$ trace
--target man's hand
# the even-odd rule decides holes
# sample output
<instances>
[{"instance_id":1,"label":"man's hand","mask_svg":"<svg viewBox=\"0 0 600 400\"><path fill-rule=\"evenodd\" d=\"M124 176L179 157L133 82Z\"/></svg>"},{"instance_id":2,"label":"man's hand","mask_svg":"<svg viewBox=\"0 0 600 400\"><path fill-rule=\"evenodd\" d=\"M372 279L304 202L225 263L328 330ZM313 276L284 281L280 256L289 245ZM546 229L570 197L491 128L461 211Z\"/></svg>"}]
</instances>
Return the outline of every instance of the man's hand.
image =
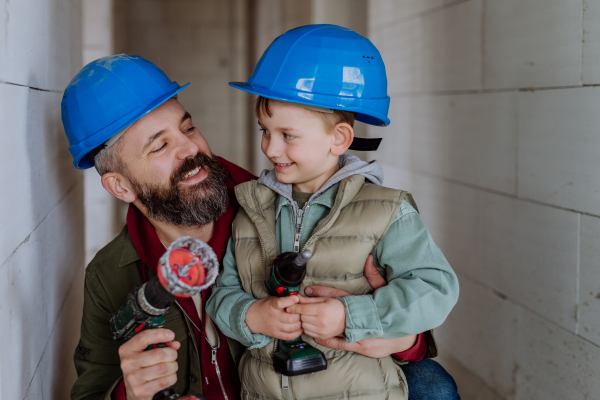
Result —
<instances>
[{"instance_id":1,"label":"man's hand","mask_svg":"<svg viewBox=\"0 0 600 400\"><path fill-rule=\"evenodd\" d=\"M381 358L410 349L416 343L417 335L413 335L407 337L395 339L385 339L381 338L363 339L356 342L349 343L339 337L333 337L322 339L315 338L316 342L326 347L354 352L368 357L377 358ZM387 285L387 281L381 276L374 263L372 255L369 255L365 263L364 274L372 288L376 290ZM321 286L310 286L305 288L305 295L320 298L327 297L332 298L349 296L350 293L337 289Z\"/></svg>"},{"instance_id":2,"label":"man's hand","mask_svg":"<svg viewBox=\"0 0 600 400\"><path fill-rule=\"evenodd\" d=\"M119 353L126 391L128 400L151 400L156 393L175 384L177 380L176 372L178 368L177 360L177 351L181 344L174 340L175 335L172 331L165 329L152 329L143 331L119 347ZM144 351L149 345L157 343L166 343L167 347Z\"/></svg>"},{"instance_id":3,"label":"man's hand","mask_svg":"<svg viewBox=\"0 0 600 400\"><path fill-rule=\"evenodd\" d=\"M314 338L325 339L340 335L345 331L346 324L345 307L343 303L337 299L324 297L312 298L300 297L300 304L293 305L287 309L287 313L299 314L304 333Z\"/></svg>"},{"instance_id":4,"label":"man's hand","mask_svg":"<svg viewBox=\"0 0 600 400\"><path fill-rule=\"evenodd\" d=\"M270 297L258 300L249 307L246 313L245 321L249 329L253 333L260 333L275 338L283 340L291 340L300 336L303 332L299 315L287 313L285 309L299 302L299 296L292 296L279 298L275 297Z\"/></svg>"},{"instance_id":5,"label":"man's hand","mask_svg":"<svg viewBox=\"0 0 600 400\"><path fill-rule=\"evenodd\" d=\"M410 349L415 343L418 335L413 335L407 337L392 339L375 338L367 339L363 339L356 342L348 343L342 338L338 337L334 337L327 339L319 339L315 338L316 342L326 347L342 350L351 351L372 358L381 358Z\"/></svg>"},{"instance_id":6,"label":"man's hand","mask_svg":"<svg viewBox=\"0 0 600 400\"><path fill-rule=\"evenodd\" d=\"M370 253L365 263L364 274L371 287L376 290L387 285L387 281L381 276L374 263L372 255ZM305 288L305 295L312 297L327 297L329 298L344 297L351 294L345 291L324 286L315 286L309 286Z\"/></svg>"}]
</instances>

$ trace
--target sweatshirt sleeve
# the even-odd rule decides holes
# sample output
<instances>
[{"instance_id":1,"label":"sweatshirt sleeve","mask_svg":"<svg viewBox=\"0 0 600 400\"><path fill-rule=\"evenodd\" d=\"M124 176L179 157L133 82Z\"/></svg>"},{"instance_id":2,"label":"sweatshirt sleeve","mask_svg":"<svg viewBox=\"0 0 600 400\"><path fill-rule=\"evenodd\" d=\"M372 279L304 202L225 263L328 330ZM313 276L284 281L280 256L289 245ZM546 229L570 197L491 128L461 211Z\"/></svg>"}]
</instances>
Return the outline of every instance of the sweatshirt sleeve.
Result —
<instances>
[{"instance_id":1,"label":"sweatshirt sleeve","mask_svg":"<svg viewBox=\"0 0 600 400\"><path fill-rule=\"evenodd\" d=\"M255 334L251 333L245 321L246 313L251 304L257 300L254 297L243 290L240 277L237 270L237 266L235 258L233 241L230 237L225 255L223 259L223 270L217 279L213 289L212 294L206 304L206 311L219 328L225 335L238 341L243 345L251 349L263 347L272 341L272 338L261 334Z\"/></svg>"},{"instance_id":2,"label":"sweatshirt sleeve","mask_svg":"<svg viewBox=\"0 0 600 400\"><path fill-rule=\"evenodd\" d=\"M396 338L421 333L441 325L457 302L459 290L458 279L440 250L433 241L416 210L405 200L389 230L373 252L375 263L388 281L388 285L378 289L371 295L349 296L340 299L346 306L346 322L345 339L349 342L375 337Z\"/></svg>"}]
</instances>

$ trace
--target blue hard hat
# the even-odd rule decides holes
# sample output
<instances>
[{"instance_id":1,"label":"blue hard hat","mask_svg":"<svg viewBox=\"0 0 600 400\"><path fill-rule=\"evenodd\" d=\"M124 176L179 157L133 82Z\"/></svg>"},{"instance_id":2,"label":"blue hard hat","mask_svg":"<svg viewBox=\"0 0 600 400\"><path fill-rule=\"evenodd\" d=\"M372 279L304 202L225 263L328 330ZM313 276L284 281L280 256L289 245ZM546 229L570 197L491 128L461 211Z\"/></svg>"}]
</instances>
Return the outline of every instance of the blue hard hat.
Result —
<instances>
[{"instance_id":1,"label":"blue hard hat","mask_svg":"<svg viewBox=\"0 0 600 400\"><path fill-rule=\"evenodd\" d=\"M390 100L387 94L387 80L385 66L378 50L368 39L349 29L340 26L323 24L304 26L290 30L277 38L263 54L248 82L230 82L231 86L257 95L277 100L346 111L355 112L358 121L377 126L386 126L391 122L387 116Z\"/></svg>"},{"instance_id":2,"label":"blue hard hat","mask_svg":"<svg viewBox=\"0 0 600 400\"><path fill-rule=\"evenodd\" d=\"M172 82L162 70L152 63L139 56L121 54L95 60L84 67L73 79L65 90L61 104L62 122L70 144L69 150L74 159L73 163L78 170L93 167L94 161L90 154L109 139L165 102L189 85L180 86L177 82Z\"/></svg>"}]
</instances>

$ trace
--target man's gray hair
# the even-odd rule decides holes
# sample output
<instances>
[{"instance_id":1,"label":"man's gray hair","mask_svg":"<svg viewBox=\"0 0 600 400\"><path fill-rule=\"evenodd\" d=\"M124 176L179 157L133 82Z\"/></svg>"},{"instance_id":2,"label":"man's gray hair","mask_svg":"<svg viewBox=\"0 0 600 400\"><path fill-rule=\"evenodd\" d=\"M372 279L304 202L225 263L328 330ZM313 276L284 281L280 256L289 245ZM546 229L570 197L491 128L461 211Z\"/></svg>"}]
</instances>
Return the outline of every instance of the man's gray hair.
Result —
<instances>
[{"instance_id":1,"label":"man's gray hair","mask_svg":"<svg viewBox=\"0 0 600 400\"><path fill-rule=\"evenodd\" d=\"M122 138L119 138L114 144L107 149L100 150L94 158L95 167L98 173L102 176L107 173L112 172L121 173L125 173L125 166L120 156L120 152L123 146Z\"/></svg>"}]
</instances>

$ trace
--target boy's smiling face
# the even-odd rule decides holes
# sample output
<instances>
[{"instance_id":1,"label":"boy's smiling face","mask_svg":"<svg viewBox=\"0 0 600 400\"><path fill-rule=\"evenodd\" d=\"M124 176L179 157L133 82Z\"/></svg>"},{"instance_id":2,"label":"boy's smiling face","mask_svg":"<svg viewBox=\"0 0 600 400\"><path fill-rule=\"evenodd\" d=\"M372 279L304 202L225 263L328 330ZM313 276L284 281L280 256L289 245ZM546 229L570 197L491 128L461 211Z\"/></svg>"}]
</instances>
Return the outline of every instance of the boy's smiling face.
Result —
<instances>
[{"instance_id":1,"label":"boy's smiling face","mask_svg":"<svg viewBox=\"0 0 600 400\"><path fill-rule=\"evenodd\" d=\"M353 135L352 127L344 123L338 124L333 132L327 132L324 122L316 113L294 104L270 100L271 117L264 112L259 115L258 120L262 133L261 149L274 166L277 178L280 182L293 184L293 189L300 192L315 193L339 168L338 160L340 155L344 152L352 141ZM351 139L345 147L345 141L337 131L342 124L347 137L349 127Z\"/></svg>"}]
</instances>

